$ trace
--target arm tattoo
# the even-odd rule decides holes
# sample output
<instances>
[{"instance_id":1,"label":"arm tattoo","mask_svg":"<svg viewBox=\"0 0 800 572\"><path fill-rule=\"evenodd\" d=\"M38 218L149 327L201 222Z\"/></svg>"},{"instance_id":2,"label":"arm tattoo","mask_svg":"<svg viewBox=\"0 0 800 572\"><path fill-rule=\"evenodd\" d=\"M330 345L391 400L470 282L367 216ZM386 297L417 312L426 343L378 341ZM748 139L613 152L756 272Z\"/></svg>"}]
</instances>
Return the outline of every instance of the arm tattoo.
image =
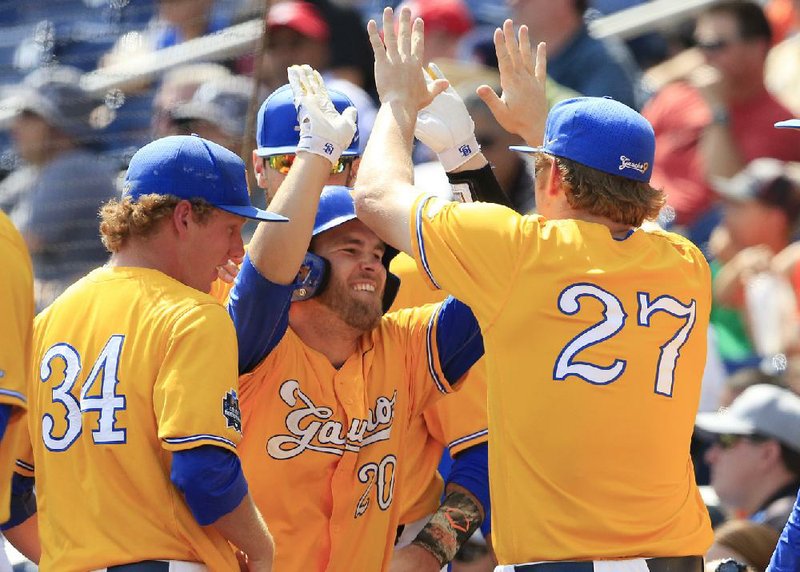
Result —
<instances>
[{"instance_id":1,"label":"arm tattoo","mask_svg":"<svg viewBox=\"0 0 800 572\"><path fill-rule=\"evenodd\" d=\"M442 567L452 560L460 548L480 525L483 519L483 512L479 502L471 495L458 490L447 495L441 506L412 543L421 546L432 554L439 562Z\"/></svg>"}]
</instances>

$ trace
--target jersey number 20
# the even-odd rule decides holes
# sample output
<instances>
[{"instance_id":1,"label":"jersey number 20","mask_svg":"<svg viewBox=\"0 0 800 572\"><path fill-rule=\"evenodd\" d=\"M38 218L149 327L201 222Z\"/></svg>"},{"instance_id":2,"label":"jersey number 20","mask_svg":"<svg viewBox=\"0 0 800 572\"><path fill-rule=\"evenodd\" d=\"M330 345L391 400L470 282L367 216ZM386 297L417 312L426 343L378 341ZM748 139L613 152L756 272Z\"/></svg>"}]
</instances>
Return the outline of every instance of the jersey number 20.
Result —
<instances>
[{"instance_id":1,"label":"jersey number 20","mask_svg":"<svg viewBox=\"0 0 800 572\"><path fill-rule=\"evenodd\" d=\"M72 392L82 370L81 355L68 343L58 343L49 348L42 360L39 373L41 382L48 382L53 372L51 365L54 360L61 360L64 365L64 380L52 389L52 402L62 404L65 409L66 429L61 437L53 435L54 419L50 414L45 414L42 419L42 435L44 444L49 450L58 452L67 450L82 433L82 412L99 411L98 427L92 430L92 439L95 444L118 444L126 442L126 428L116 428L116 417L117 411L126 409L126 396L117 394L119 360L124 340L124 335L114 335L109 338L82 384L80 392L80 399L76 399ZM99 395L88 395L99 376L101 380Z\"/></svg>"},{"instance_id":2,"label":"jersey number 20","mask_svg":"<svg viewBox=\"0 0 800 572\"><path fill-rule=\"evenodd\" d=\"M580 311L580 297L596 298L603 306L603 320L583 331L563 348L555 363L553 375L554 380L563 380L572 375L596 385L606 385L618 379L624 371L627 363L625 359L616 359L609 367L576 360L576 355L583 350L614 336L624 327L627 315L619 299L609 292L596 285L588 283L576 283L564 289L559 296L558 305L561 312L567 315L573 315ZM651 316L658 312L664 312L681 320L675 334L662 345L656 369L655 393L671 397L673 392L674 374L681 348L686 342L696 319L696 304L694 300L687 306L671 296L664 295L652 300L648 293L638 292L638 326L649 327Z\"/></svg>"}]
</instances>

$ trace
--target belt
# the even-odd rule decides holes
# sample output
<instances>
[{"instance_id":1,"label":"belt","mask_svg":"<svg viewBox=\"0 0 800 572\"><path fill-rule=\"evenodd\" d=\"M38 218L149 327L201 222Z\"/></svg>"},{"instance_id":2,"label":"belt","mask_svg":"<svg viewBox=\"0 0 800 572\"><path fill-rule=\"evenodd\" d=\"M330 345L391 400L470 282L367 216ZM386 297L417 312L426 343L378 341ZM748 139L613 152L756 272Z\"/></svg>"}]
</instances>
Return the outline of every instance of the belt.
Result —
<instances>
[{"instance_id":1,"label":"belt","mask_svg":"<svg viewBox=\"0 0 800 572\"><path fill-rule=\"evenodd\" d=\"M169 572L170 563L166 561L151 560L107 567L107 572Z\"/></svg>"},{"instance_id":2,"label":"belt","mask_svg":"<svg viewBox=\"0 0 800 572\"><path fill-rule=\"evenodd\" d=\"M703 572L703 558L699 556L686 556L682 557L660 557L645 559L650 572ZM517 565L513 567L516 572L594 572L594 564L590 561L585 562L554 562Z\"/></svg>"}]
</instances>

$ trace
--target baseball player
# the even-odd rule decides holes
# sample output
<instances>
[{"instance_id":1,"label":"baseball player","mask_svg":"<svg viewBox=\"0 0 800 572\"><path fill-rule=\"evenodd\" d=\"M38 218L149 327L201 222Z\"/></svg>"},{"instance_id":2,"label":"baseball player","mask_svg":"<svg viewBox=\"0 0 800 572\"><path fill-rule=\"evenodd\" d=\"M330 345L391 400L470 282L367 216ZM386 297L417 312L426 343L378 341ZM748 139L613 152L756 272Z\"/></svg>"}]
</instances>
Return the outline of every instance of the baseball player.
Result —
<instances>
[{"instance_id":1,"label":"baseball player","mask_svg":"<svg viewBox=\"0 0 800 572\"><path fill-rule=\"evenodd\" d=\"M456 460L452 473L453 482L466 488L480 501L487 516L489 511L486 404L485 378L473 371L461 389L446 399L439 401L411 421L403 473L399 480L403 485L397 487L403 532L397 546L407 545L414 539L440 505L444 484L437 468L443 449L447 447ZM294 161L299 141L299 129L291 86L287 84L272 93L259 110L257 132L258 146L252 154L257 180L271 201ZM432 290L419 278L412 259L403 254L391 261L390 271L403 279L408 276L408 283L402 286L392 310L443 301L444 295ZM357 127L356 133L327 178L327 184L349 186L354 181L358 163L359 135ZM328 91L335 109L340 113L354 104L345 95L332 89ZM214 288L219 299L224 301L231 286L219 280ZM481 525L488 535L490 519L484 518ZM453 105L452 93L440 105Z\"/></svg>"},{"instance_id":2,"label":"baseball player","mask_svg":"<svg viewBox=\"0 0 800 572\"><path fill-rule=\"evenodd\" d=\"M198 571L239 569L230 541L247 555L248 570L271 571L273 541L249 494L237 454L241 433L235 333L227 313L208 293L221 264L244 253L240 231L246 218L267 221L286 220L250 206L243 163L235 154L198 136L171 136L146 145L133 156L126 175L123 199L110 201L101 209L101 237L111 256L109 263L78 281L35 319L33 354L35 382L30 408L30 428L41 520L42 570Z\"/></svg>"},{"instance_id":3,"label":"baseball player","mask_svg":"<svg viewBox=\"0 0 800 572\"><path fill-rule=\"evenodd\" d=\"M792 512L783 530L766 572L794 572L800 568L800 493L795 503ZM789 119L775 123L775 128L800 129L800 119Z\"/></svg>"},{"instance_id":4,"label":"baseball player","mask_svg":"<svg viewBox=\"0 0 800 572\"><path fill-rule=\"evenodd\" d=\"M524 216L499 205L446 203L414 187L409 159L417 111L447 84L439 79L426 86L421 70L422 22L411 23L407 9L400 12L398 33L391 8L384 11L383 41L373 20L368 26L376 60L376 79L382 104L360 168L355 197L359 217L391 244L412 254L430 283L456 295L474 310L486 341L493 545L502 571L700 571L712 536L708 515L695 484L689 448L704 364L711 293L709 270L700 251L681 236L638 228L645 219L655 217L663 204L663 194L648 185L654 149L653 129L639 114L620 103L606 98L576 98L554 105L542 134L546 108L544 94L545 60L544 43L533 58L526 27L521 27L519 47L510 20L494 33L504 98L478 90L503 126L523 136L536 159L535 195L540 215ZM464 168L481 166L486 159L474 152Z\"/></svg>"},{"instance_id":5,"label":"baseball player","mask_svg":"<svg viewBox=\"0 0 800 572\"><path fill-rule=\"evenodd\" d=\"M401 514L395 501L410 421L450 389L482 354L480 336L470 310L455 300L385 315L397 289L398 279L386 271L393 253L355 217L353 200L347 187L322 187L355 133L354 108L338 114L316 72L306 66L289 68L301 133L291 168L269 207L293 219L278 234L259 224L230 297L229 307L240 341L240 356L243 422L246 437L239 448L256 502L269 522L276 539L276 568L283 570L383 570L388 566ZM455 495L450 510L467 529L475 530L482 516L479 504L467 491Z\"/></svg>"},{"instance_id":6,"label":"baseball player","mask_svg":"<svg viewBox=\"0 0 800 572\"><path fill-rule=\"evenodd\" d=\"M30 480L15 472L15 463L18 457L23 454L27 435L25 412L27 408L28 376L32 340L34 309L33 280L32 263L24 240L5 213L0 210L0 260L5 271L0 284L0 313L3 317L4 326L0 332L0 522L4 523L1 527L8 539L31 559L38 562L38 541L35 537L35 518L28 520L35 512L35 503L32 507L24 499L29 496L32 485ZM8 562L4 556L0 562L0 569L11 570ZM33 532L33 543L27 537ZM12 481L14 492L12 496Z\"/></svg>"}]
</instances>

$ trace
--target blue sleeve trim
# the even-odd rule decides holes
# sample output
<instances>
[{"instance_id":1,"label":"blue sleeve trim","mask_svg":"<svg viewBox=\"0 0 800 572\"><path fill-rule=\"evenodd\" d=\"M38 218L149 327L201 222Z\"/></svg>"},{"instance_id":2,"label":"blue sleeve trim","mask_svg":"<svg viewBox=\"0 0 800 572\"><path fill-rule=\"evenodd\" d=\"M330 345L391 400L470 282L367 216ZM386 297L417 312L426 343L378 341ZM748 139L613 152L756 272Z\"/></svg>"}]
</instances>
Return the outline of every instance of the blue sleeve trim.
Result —
<instances>
[{"instance_id":1,"label":"blue sleeve trim","mask_svg":"<svg viewBox=\"0 0 800 572\"><path fill-rule=\"evenodd\" d=\"M460 438L453 441L448 444L448 449L451 449L466 442L488 435L488 429L485 429L463 436Z\"/></svg>"},{"instance_id":2,"label":"blue sleeve trim","mask_svg":"<svg viewBox=\"0 0 800 572\"><path fill-rule=\"evenodd\" d=\"M164 441L169 444L181 444L194 442L204 440L211 440L223 443L235 448L236 444L232 441L220 436L208 434L199 434L185 437L165 438Z\"/></svg>"},{"instance_id":3,"label":"blue sleeve trim","mask_svg":"<svg viewBox=\"0 0 800 572\"><path fill-rule=\"evenodd\" d=\"M186 501L194 517L201 526L210 525L239 506L248 491L248 486L243 474L238 456L228 450L214 446L203 446L189 450L174 452L172 460L171 479L173 483L184 495Z\"/></svg>"},{"instance_id":4,"label":"blue sleeve trim","mask_svg":"<svg viewBox=\"0 0 800 572\"><path fill-rule=\"evenodd\" d=\"M11 489L10 516L9 520L0 526L0 530L4 531L19 525L35 514L37 511L36 499L34 491L35 479L31 477L26 477L15 473L12 478Z\"/></svg>"},{"instance_id":5,"label":"blue sleeve trim","mask_svg":"<svg viewBox=\"0 0 800 572\"><path fill-rule=\"evenodd\" d=\"M443 394L447 394L448 390L443 383L440 378L434 363L433 338L434 325L436 324L437 318L441 312L442 308L440 305L432 315L428 324L426 338L427 362L429 372L435 383L438 390Z\"/></svg>"},{"instance_id":6,"label":"blue sleeve trim","mask_svg":"<svg viewBox=\"0 0 800 572\"><path fill-rule=\"evenodd\" d=\"M794 572L800 569L800 492L797 497L791 514L783 530L766 572Z\"/></svg>"},{"instance_id":7,"label":"blue sleeve trim","mask_svg":"<svg viewBox=\"0 0 800 572\"><path fill-rule=\"evenodd\" d=\"M229 297L228 311L234 323L237 335L239 356L239 373L243 374L251 371L271 352L284 336L288 325L293 285L282 285L273 283L261 275L246 254L238 276Z\"/></svg>"},{"instance_id":8,"label":"blue sleeve trim","mask_svg":"<svg viewBox=\"0 0 800 572\"><path fill-rule=\"evenodd\" d=\"M35 472L35 467L32 465L25 462L21 460L17 459L16 461L16 465L21 468L28 471Z\"/></svg>"},{"instance_id":9,"label":"blue sleeve trim","mask_svg":"<svg viewBox=\"0 0 800 572\"><path fill-rule=\"evenodd\" d=\"M480 443L462 451L456 456L446 482L460 485L472 493L483 506L485 517L480 528L485 537L491 532L491 506L489 490L488 461L488 443Z\"/></svg>"},{"instance_id":10,"label":"blue sleeve trim","mask_svg":"<svg viewBox=\"0 0 800 572\"><path fill-rule=\"evenodd\" d=\"M425 250L422 229L422 222L423 212L429 201L436 197L432 195L421 200L418 206L416 214L416 237L420 256L420 260L424 270L429 279L437 289L441 289L441 287L433 276L432 272L430 268Z\"/></svg>"},{"instance_id":11,"label":"blue sleeve trim","mask_svg":"<svg viewBox=\"0 0 800 572\"><path fill-rule=\"evenodd\" d=\"M0 389L0 395L5 395L13 397L20 400L24 403L27 403L27 399L25 395L19 392L4 389Z\"/></svg>"},{"instance_id":12,"label":"blue sleeve trim","mask_svg":"<svg viewBox=\"0 0 800 572\"><path fill-rule=\"evenodd\" d=\"M6 429L10 418L12 413L12 404L0 404L0 441L4 435Z\"/></svg>"},{"instance_id":13,"label":"blue sleeve trim","mask_svg":"<svg viewBox=\"0 0 800 572\"><path fill-rule=\"evenodd\" d=\"M450 295L442 302L441 309L438 314L437 343L441 368L448 382L453 385L483 356L484 351L482 334L476 318L469 307Z\"/></svg>"}]
</instances>

